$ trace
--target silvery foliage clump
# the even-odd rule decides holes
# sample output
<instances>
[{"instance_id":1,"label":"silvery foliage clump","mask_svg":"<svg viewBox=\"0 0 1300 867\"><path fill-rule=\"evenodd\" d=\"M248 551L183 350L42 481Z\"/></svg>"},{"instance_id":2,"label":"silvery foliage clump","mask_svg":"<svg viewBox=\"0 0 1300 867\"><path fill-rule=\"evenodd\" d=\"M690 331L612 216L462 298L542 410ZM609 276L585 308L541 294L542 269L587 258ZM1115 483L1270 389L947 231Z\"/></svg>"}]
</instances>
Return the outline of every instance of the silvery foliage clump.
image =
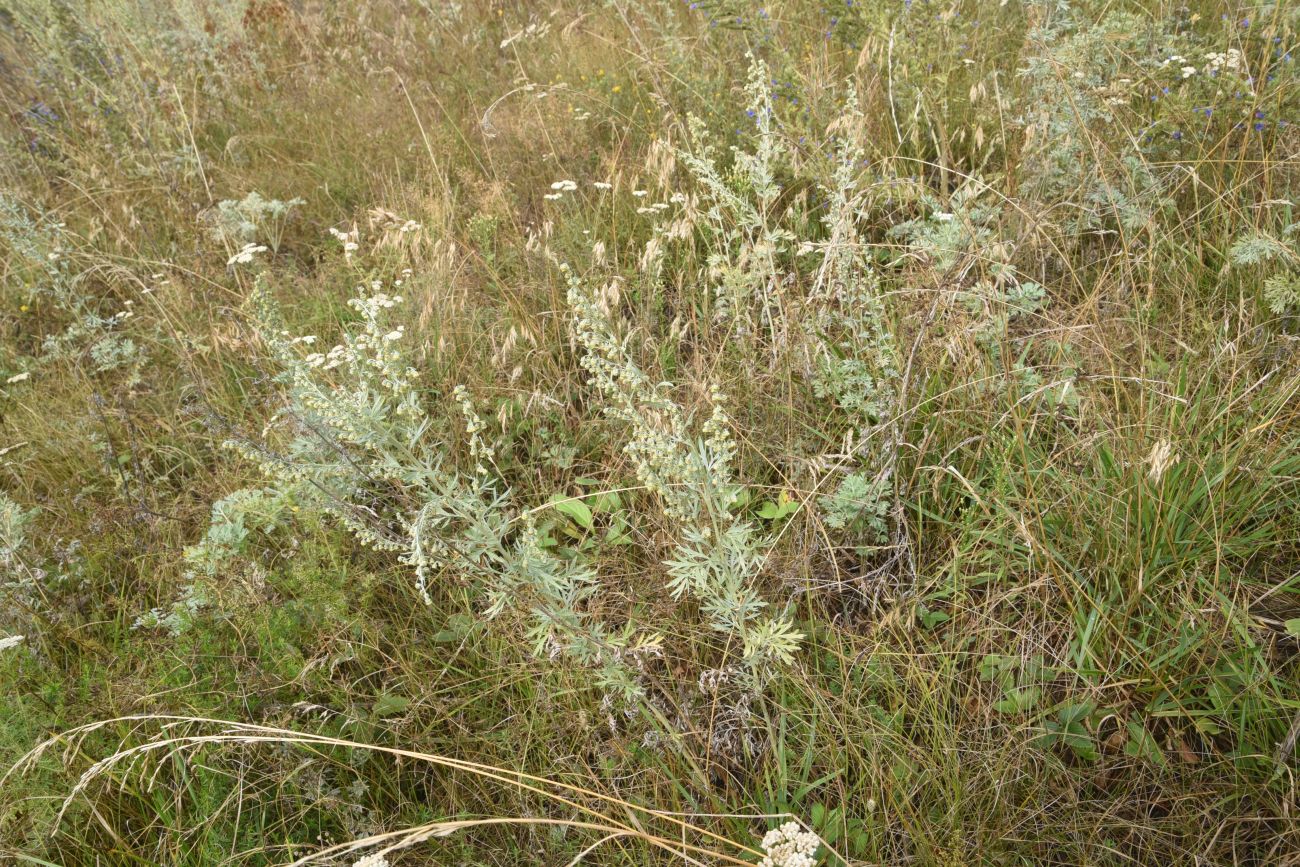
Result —
<instances>
[{"instance_id":1,"label":"silvery foliage clump","mask_svg":"<svg viewBox=\"0 0 1300 867\"><path fill-rule=\"evenodd\" d=\"M211 604L212 592L217 581L247 549L250 536L255 532L270 533L280 525L293 500L291 491L268 488L250 488L236 491L213 504L209 524L202 539L183 551L184 583L176 600L166 608L155 608L136 619L132 628L163 629L175 637L187 630L201 611Z\"/></svg>"},{"instance_id":2,"label":"silvery foliage clump","mask_svg":"<svg viewBox=\"0 0 1300 867\"><path fill-rule=\"evenodd\" d=\"M973 179L953 192L946 207L934 196L923 190L918 195L918 205L925 215L892 226L888 235L905 240L911 253L922 256L936 273L945 274L973 254L977 254L992 243L996 235L996 222L1001 212L998 206L980 200L980 194L989 189L987 185Z\"/></svg>"},{"instance_id":3,"label":"silvery foliage clump","mask_svg":"<svg viewBox=\"0 0 1300 867\"><path fill-rule=\"evenodd\" d=\"M1020 72L1027 82L1027 96L1021 103L1021 112L1009 119L1027 133L1019 169L1022 198L1059 209L1060 203L1073 203L1062 228L1070 232L1091 232L1116 224L1132 232L1146 226L1154 213L1168 205L1167 183L1154 172L1126 131L1119 113L1128 102L1129 81L1151 71L1130 69L1132 57L1154 63L1156 46L1168 46L1176 38L1170 34L1154 34L1144 20L1125 12L1112 12L1095 22L1065 3L1041 0L1032 4L1038 21L1028 34L1031 50ZM1119 143L1115 153L1097 151L1094 140Z\"/></svg>"},{"instance_id":4,"label":"silvery foliage clump","mask_svg":"<svg viewBox=\"0 0 1300 867\"><path fill-rule=\"evenodd\" d=\"M0 566L7 570L15 568L20 562L20 553L27 544L26 534L28 525L37 514L37 510L24 508L5 493L0 492Z\"/></svg>"},{"instance_id":5,"label":"silvery foliage clump","mask_svg":"<svg viewBox=\"0 0 1300 867\"><path fill-rule=\"evenodd\" d=\"M856 441L872 445L857 448L848 473L829 494L817 499L826 526L872 544L883 543L888 537L886 518L893 495L894 436L888 436L898 402L899 359L896 339L882 293L880 280L866 254L867 244L859 229L868 206L865 193L859 186L855 168L863 162L864 151L849 135L836 152L834 174L820 189L827 205L822 219L826 232L825 241L803 244L799 252L817 262L812 294L812 320L816 330L814 345L818 350L818 367L813 383L816 396L832 400L848 421ZM843 115L851 127L861 116L855 93L850 92Z\"/></svg>"},{"instance_id":6,"label":"silvery foliage clump","mask_svg":"<svg viewBox=\"0 0 1300 867\"><path fill-rule=\"evenodd\" d=\"M37 509L24 507L4 492L0 492L0 639L7 632L25 631L29 634L40 630L39 622L28 615L30 611L45 611L44 602L48 597L49 573L39 565L39 558L33 547L30 526L39 513Z\"/></svg>"},{"instance_id":7,"label":"silvery foliage clump","mask_svg":"<svg viewBox=\"0 0 1300 867\"><path fill-rule=\"evenodd\" d=\"M707 260L716 320L729 323L737 335L765 334L775 340L784 337L789 324L780 299L782 270L778 263L790 254L796 237L770 214L781 192L775 173L789 152L775 122L767 65L752 55L746 88L747 114L753 118L755 147L752 153L733 145L730 166L724 169L703 121L693 116L689 118L692 147L677 154L693 175L703 197L703 223L711 230L714 241Z\"/></svg>"},{"instance_id":8,"label":"silvery foliage clump","mask_svg":"<svg viewBox=\"0 0 1300 867\"><path fill-rule=\"evenodd\" d=\"M74 269L71 258L72 240L63 224L33 219L27 208L11 197L0 193L0 241L4 242L11 254L7 260L12 279L25 290L26 297L30 302L41 301L69 322L61 332L47 335L43 340L40 357L26 362L32 368L48 363L63 361L86 361L88 369L95 374L125 369L130 386L137 384L148 356L142 347L122 332L133 315L129 301L123 310L106 314L83 290L79 273Z\"/></svg>"},{"instance_id":9,"label":"silvery foliage clump","mask_svg":"<svg viewBox=\"0 0 1300 867\"><path fill-rule=\"evenodd\" d=\"M1263 300L1271 312L1277 316L1300 314L1300 249L1296 240L1300 233L1300 223L1290 223L1275 235L1261 230L1254 231L1239 238L1229 250L1229 259L1238 267L1270 266L1271 271L1262 283Z\"/></svg>"},{"instance_id":10,"label":"silvery foliage clump","mask_svg":"<svg viewBox=\"0 0 1300 867\"><path fill-rule=\"evenodd\" d=\"M713 282L717 317L731 322L742 335L761 328L777 352L811 351L817 366L812 380L816 396L834 401L858 441L872 441L871 434L891 420L897 403L898 355L894 331L862 229L870 203L859 179L865 152L859 140L864 121L854 89L848 90L840 117L826 133L834 142L832 176L817 183L823 208L824 238L814 241L803 239L788 225L787 209L776 206L783 192L777 174L790 171L789 150L777 120L767 66L752 56L745 92L748 113L754 120L753 151L733 146L731 166L723 169L700 120L692 119L692 147L678 154L700 190L709 246L708 275ZM819 500L834 529L869 529L873 541L881 541L882 516L892 495L892 447L889 437L876 437L877 447L856 453L842 486ZM798 307L788 288L802 280L809 288ZM860 512L864 521L847 517Z\"/></svg>"},{"instance_id":11,"label":"silvery foliage clump","mask_svg":"<svg viewBox=\"0 0 1300 867\"><path fill-rule=\"evenodd\" d=\"M529 617L528 635L536 654L567 658L596 670L600 688L629 697L642 690L635 670L658 651L659 636L632 628L609 630L586 610L600 584L590 565L550 554L530 511L520 509L492 467L493 451L468 391L460 387L445 398L448 411L437 417L423 403L416 372L403 353L404 326L392 323L392 311L403 302L401 295L389 295L376 280L350 301L359 325L330 351L316 351L314 336L291 336L264 280L259 280L253 295L254 318L278 365L285 406L267 427L288 441L278 449L240 439L231 444L257 463L273 485L336 519L368 548L392 552L413 571L417 593L431 602L434 581L453 576L472 585L489 618L511 609ZM471 467L458 467L445 429L455 413L462 418Z\"/></svg>"},{"instance_id":12,"label":"silvery foliage clump","mask_svg":"<svg viewBox=\"0 0 1300 867\"><path fill-rule=\"evenodd\" d=\"M811 317L820 361L814 387L819 397L830 397L865 432L886 419L897 403L897 381L900 375L896 339L883 296L880 280L867 256L867 242L859 229L868 208L865 192L860 188L855 169L863 160L863 148L849 141L838 149L831 181L820 185L826 205L822 219L826 233L824 241L803 243L799 251L802 257L812 257L816 268L811 291ZM855 94L849 94L844 115L851 121L861 118Z\"/></svg>"},{"instance_id":13,"label":"silvery foliage clump","mask_svg":"<svg viewBox=\"0 0 1300 867\"><path fill-rule=\"evenodd\" d=\"M263 198L257 191L251 191L241 200L223 200L203 214L213 238L233 251L260 242L267 244L272 251L278 251L286 227L293 210L306 202L298 197L287 201Z\"/></svg>"},{"instance_id":14,"label":"silvery foliage clump","mask_svg":"<svg viewBox=\"0 0 1300 867\"><path fill-rule=\"evenodd\" d=\"M772 613L755 585L771 542L751 522L737 518L732 511L740 493L730 467L736 451L720 391L715 386L710 393L711 412L705 422L693 426L684 408L673 398L670 384L653 382L637 364L625 340L619 338L610 311L576 274L566 268L569 286L567 296L577 342L583 350L581 364L603 399L605 414L627 426L630 435L624 448L642 484L659 499L663 514L672 525L677 538L672 557L666 563L669 590L674 598L694 597L713 630L740 641L745 671L758 677L773 663L789 663L802 638L787 612Z\"/></svg>"},{"instance_id":15,"label":"silvery foliage clump","mask_svg":"<svg viewBox=\"0 0 1300 867\"><path fill-rule=\"evenodd\" d=\"M41 513L40 508L24 506L6 493L0 492L0 644L6 632L31 641L42 634L58 636L70 623L74 613L54 602L69 591L85 592L88 587L87 559L81 541L39 534L33 524Z\"/></svg>"}]
</instances>

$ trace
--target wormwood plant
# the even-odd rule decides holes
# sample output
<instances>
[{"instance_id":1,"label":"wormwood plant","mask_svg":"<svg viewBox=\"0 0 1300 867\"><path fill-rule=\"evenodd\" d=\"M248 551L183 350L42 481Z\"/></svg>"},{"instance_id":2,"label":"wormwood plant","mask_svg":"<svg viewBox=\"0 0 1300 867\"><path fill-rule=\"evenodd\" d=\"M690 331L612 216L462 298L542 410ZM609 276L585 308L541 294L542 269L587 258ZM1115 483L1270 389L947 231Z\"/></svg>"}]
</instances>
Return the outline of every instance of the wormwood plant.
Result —
<instances>
[{"instance_id":1,"label":"wormwood plant","mask_svg":"<svg viewBox=\"0 0 1300 867\"><path fill-rule=\"evenodd\" d=\"M724 168L702 119L690 117L691 147L677 154L692 174L704 200L703 223L712 236L707 261L709 282L713 284L714 317L721 322L728 322L739 335L767 334L774 340L787 340L788 316L781 302L782 263L791 253L796 236L772 217L773 208L782 190L776 174L789 153L776 125L767 64L751 55L745 93L748 116L754 121L754 151L732 146L730 167Z\"/></svg>"},{"instance_id":2,"label":"wormwood plant","mask_svg":"<svg viewBox=\"0 0 1300 867\"><path fill-rule=\"evenodd\" d=\"M866 254L866 241L859 228L868 206L864 192L859 187L857 170L865 153L851 131L837 149L834 174L819 189L826 204L822 218L825 240L803 243L799 253L819 261L812 286L811 344L819 357L814 385L815 396L832 400L849 424L852 439L858 442L844 478L832 492L818 500L826 526L875 545L887 540L886 517L892 492L897 435L888 429L898 402L899 361L896 341L881 291L881 283ZM840 123L851 128L862 120L855 93L850 91Z\"/></svg>"},{"instance_id":3,"label":"wormwood plant","mask_svg":"<svg viewBox=\"0 0 1300 867\"><path fill-rule=\"evenodd\" d=\"M1154 32L1149 21L1125 12L1113 12L1098 21L1088 21L1084 12L1067 3L1035 3L1031 9L1037 20L1029 35L1030 50L1021 74L1025 77L1027 96L1014 120L1025 132L1025 144L1019 168L1021 192L1038 203L1072 202L1076 207L1063 224L1066 231L1094 231L1116 225L1132 231L1142 227L1167 201L1163 182L1123 133L1123 118L1134 95L1134 78L1151 73L1133 69L1130 58L1151 59L1155 45L1179 44L1177 35Z\"/></svg>"},{"instance_id":4,"label":"wormwood plant","mask_svg":"<svg viewBox=\"0 0 1300 867\"><path fill-rule=\"evenodd\" d=\"M223 200L203 215L214 238L232 250L261 241L267 243L273 252L278 251L289 219L294 209L304 204L304 199L296 198L286 201L264 198L256 191L251 191L241 200Z\"/></svg>"},{"instance_id":5,"label":"wormwood plant","mask_svg":"<svg viewBox=\"0 0 1300 867\"><path fill-rule=\"evenodd\" d=\"M658 652L658 636L630 627L620 631L607 630L587 609L600 584L589 565L548 553L532 513L516 509L509 490L491 469L493 453L468 391L459 387L443 397L461 413L472 469L466 471L456 466L447 437L449 413L431 415L421 400L415 372L399 348L406 329L389 321L402 296L387 294L375 280L349 303L359 318L359 327L326 353L313 350L315 336L291 336L265 280L259 280L252 296L253 316L279 368L286 406L269 425L288 440L279 452L243 439L231 443L259 466L276 488L333 516L367 547L392 552L414 572L417 593L429 603L439 576L455 576L472 584L489 618L510 610L526 612L530 622L528 635L537 654L564 656L598 671L600 687L629 698L641 691L631 667Z\"/></svg>"},{"instance_id":6,"label":"wormwood plant","mask_svg":"<svg viewBox=\"0 0 1300 867\"><path fill-rule=\"evenodd\" d=\"M5 493L0 492L0 566L11 567L17 562L20 552L26 544L26 528L36 514L36 510L23 508Z\"/></svg>"},{"instance_id":7,"label":"wormwood plant","mask_svg":"<svg viewBox=\"0 0 1300 867\"><path fill-rule=\"evenodd\" d=\"M707 278L714 286L715 318L730 322L743 335L759 329L770 338L773 353L784 357L811 356L814 360L813 390L817 397L832 400L857 447L849 457L833 462L847 474L830 492L818 498L829 527L876 545L887 537L885 517L893 491L894 435L882 427L897 410L899 369L895 335L863 233L870 202L859 181L866 155L862 140L864 121L855 88L849 87L839 114L824 131L831 164L829 178L801 177L779 123L767 65L752 55L745 89L747 116L753 121L752 150L733 145L730 166L723 166L702 122L692 118L692 147L678 152L703 200L701 228L707 252ZM816 191L820 228L787 203L789 190L802 186Z\"/></svg>"},{"instance_id":8,"label":"wormwood plant","mask_svg":"<svg viewBox=\"0 0 1300 867\"><path fill-rule=\"evenodd\" d=\"M359 317L359 327L326 353L314 350L315 336L291 336L264 280L259 279L251 301L261 336L279 365L286 406L271 423L288 441L279 451L241 440L231 441L272 480L278 495L290 495L333 516L369 548L393 552L414 571L417 592L428 602L437 576L455 575L474 584L488 617L525 608L532 622L528 634L537 653L565 657L598 670L600 687L629 699L644 690L634 670L660 651L660 637L632 623L620 631L608 630L590 610L601 581L589 564L548 552L532 510L520 510L492 468L493 451L468 391L459 387L443 397L460 412L472 469L457 468L447 438L448 418L429 413L420 398L416 375L399 348L405 327L391 322L390 311L402 301L374 281L349 303ZM660 498L664 515L677 527L678 541L667 567L670 595L694 597L713 630L725 636L748 682L758 683L775 663L789 663L801 637L787 613L770 614L755 585L769 544L752 524L731 513L740 493L729 467L735 452L720 392L713 390L711 415L696 431L665 388L652 384L616 338L610 316L570 273L569 298L588 371L611 416L630 425L633 434L626 448L643 483ZM226 549L225 520L215 523L204 545L194 548L197 562L209 548Z\"/></svg>"},{"instance_id":9,"label":"wormwood plant","mask_svg":"<svg viewBox=\"0 0 1300 867\"><path fill-rule=\"evenodd\" d=\"M130 301L123 309L109 314L81 285L82 277L72 262L73 240L62 224L33 220L28 209L10 196L0 193L0 238L13 254L8 259L14 284L23 287L25 303L19 309L27 311L30 304L39 302L52 308L63 322L63 330L46 334L35 357L17 360L18 364L33 369L50 363L87 361L90 372L126 371L129 386L138 383L141 369L148 361L148 353L131 338L122 333L127 322L133 318Z\"/></svg>"},{"instance_id":10,"label":"wormwood plant","mask_svg":"<svg viewBox=\"0 0 1300 867\"><path fill-rule=\"evenodd\" d=\"M694 596L714 631L740 641L743 666L747 675L762 675L771 663L790 661L801 637L787 613L766 616L768 605L754 586L771 540L761 538L754 525L732 514L739 492L730 467L736 451L719 388L710 389L711 416L694 431L682 406L673 399L666 384L653 384L632 358L625 341L617 339L615 326L607 309L575 273L568 269L568 304L574 317L574 334L585 352L580 363L605 401L605 414L627 425L631 435L623 450L633 462L639 480L660 499L664 515L673 525L679 537L671 559L665 563L669 576L668 588L673 597Z\"/></svg>"},{"instance_id":11,"label":"wormwood plant","mask_svg":"<svg viewBox=\"0 0 1300 867\"><path fill-rule=\"evenodd\" d=\"M269 533L281 523L292 502L291 488L284 491L267 488L255 488L236 491L213 504L209 526L201 540L184 550L185 582L178 597L167 609L155 608L136 620L133 628L163 628L173 635L178 635L186 630L200 611L210 604L213 585L234 560L245 552L249 538L256 531Z\"/></svg>"},{"instance_id":12,"label":"wormwood plant","mask_svg":"<svg viewBox=\"0 0 1300 867\"><path fill-rule=\"evenodd\" d=\"M1262 298L1271 312L1278 316L1300 313L1300 252L1297 252L1296 240L1300 235L1300 223L1291 223L1275 235L1264 231L1254 231L1239 238L1228 251L1234 265L1241 267L1267 267L1270 271L1262 283Z\"/></svg>"}]
</instances>

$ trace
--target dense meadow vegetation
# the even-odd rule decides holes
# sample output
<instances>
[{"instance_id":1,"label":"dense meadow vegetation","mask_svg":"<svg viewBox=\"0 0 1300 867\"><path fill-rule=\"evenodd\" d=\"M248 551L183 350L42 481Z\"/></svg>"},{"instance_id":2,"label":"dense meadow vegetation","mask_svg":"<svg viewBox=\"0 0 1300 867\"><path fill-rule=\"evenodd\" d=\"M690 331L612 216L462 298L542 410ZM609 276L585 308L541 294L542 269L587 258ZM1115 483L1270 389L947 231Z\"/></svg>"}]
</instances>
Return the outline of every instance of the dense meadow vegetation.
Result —
<instances>
[{"instance_id":1,"label":"dense meadow vegetation","mask_svg":"<svg viewBox=\"0 0 1300 867\"><path fill-rule=\"evenodd\" d=\"M374 0L0 0L0 863L47 865L998 865L1300 865L1300 63L1300 5L1223 0Z\"/></svg>"}]
</instances>

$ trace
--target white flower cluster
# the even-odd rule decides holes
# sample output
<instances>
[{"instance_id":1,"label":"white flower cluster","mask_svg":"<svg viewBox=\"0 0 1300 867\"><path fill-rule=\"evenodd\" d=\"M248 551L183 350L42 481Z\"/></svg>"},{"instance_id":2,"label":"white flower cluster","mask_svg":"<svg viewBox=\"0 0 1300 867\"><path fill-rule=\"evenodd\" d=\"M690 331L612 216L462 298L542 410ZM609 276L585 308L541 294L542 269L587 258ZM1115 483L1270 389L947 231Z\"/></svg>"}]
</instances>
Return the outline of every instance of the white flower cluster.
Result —
<instances>
[{"instance_id":1,"label":"white flower cluster","mask_svg":"<svg viewBox=\"0 0 1300 867\"><path fill-rule=\"evenodd\" d=\"M1224 52L1213 52L1205 54L1203 58L1207 61L1203 70L1199 69L1184 56L1175 54L1164 59L1161 63L1161 67L1176 67L1181 79L1188 79L1202 71L1207 74L1217 73L1223 71L1238 73L1244 70L1243 54L1238 48L1230 48Z\"/></svg>"},{"instance_id":2,"label":"white flower cluster","mask_svg":"<svg viewBox=\"0 0 1300 867\"><path fill-rule=\"evenodd\" d=\"M576 191L577 187L576 181L568 180L562 180L551 183L551 188L552 192L544 195L544 198L550 200L558 200L562 198L566 192Z\"/></svg>"},{"instance_id":3,"label":"white flower cluster","mask_svg":"<svg viewBox=\"0 0 1300 867\"><path fill-rule=\"evenodd\" d=\"M1226 70L1232 72L1240 72L1244 67L1242 52L1236 48L1229 48L1226 52L1208 53L1204 56L1207 63L1206 69L1215 71Z\"/></svg>"},{"instance_id":4,"label":"white flower cluster","mask_svg":"<svg viewBox=\"0 0 1300 867\"><path fill-rule=\"evenodd\" d=\"M329 228L329 233L342 244L345 257L349 262L353 254L359 249L359 233L354 224L353 228L346 232L332 227Z\"/></svg>"},{"instance_id":5,"label":"white flower cluster","mask_svg":"<svg viewBox=\"0 0 1300 867\"><path fill-rule=\"evenodd\" d=\"M232 266L238 264L247 264L252 262L257 254L264 253L269 249L266 246L250 242L244 245L241 249L228 259L227 265Z\"/></svg>"},{"instance_id":6,"label":"white flower cluster","mask_svg":"<svg viewBox=\"0 0 1300 867\"><path fill-rule=\"evenodd\" d=\"M803 830L798 823L792 821L768 832L761 842L766 855L759 863L759 867L816 867L816 851L821 841L815 834Z\"/></svg>"},{"instance_id":7,"label":"white flower cluster","mask_svg":"<svg viewBox=\"0 0 1300 867\"><path fill-rule=\"evenodd\" d=\"M1198 72L1197 67L1188 65L1188 61L1186 57L1174 54L1168 57L1160 63L1162 67L1168 67L1172 66L1177 67L1180 74L1183 79L1189 78Z\"/></svg>"}]
</instances>

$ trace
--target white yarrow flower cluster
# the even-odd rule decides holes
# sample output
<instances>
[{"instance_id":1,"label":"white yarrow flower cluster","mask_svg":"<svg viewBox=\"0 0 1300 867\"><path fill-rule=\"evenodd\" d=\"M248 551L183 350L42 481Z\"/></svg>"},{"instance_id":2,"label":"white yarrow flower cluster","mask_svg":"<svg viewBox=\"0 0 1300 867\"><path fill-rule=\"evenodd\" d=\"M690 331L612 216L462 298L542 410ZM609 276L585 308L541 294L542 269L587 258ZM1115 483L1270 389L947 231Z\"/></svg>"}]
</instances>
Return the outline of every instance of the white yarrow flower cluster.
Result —
<instances>
[{"instance_id":1,"label":"white yarrow flower cluster","mask_svg":"<svg viewBox=\"0 0 1300 867\"><path fill-rule=\"evenodd\" d=\"M1239 72L1244 68L1242 52L1236 48L1229 48L1226 52L1212 53L1207 53L1204 58L1208 61L1206 69L1216 71L1225 70L1233 72Z\"/></svg>"},{"instance_id":2,"label":"white yarrow flower cluster","mask_svg":"<svg viewBox=\"0 0 1300 867\"><path fill-rule=\"evenodd\" d=\"M253 261L256 255L267 251L268 247L264 245L253 243L247 243L236 253L228 259L227 265L232 266L238 264L247 264Z\"/></svg>"},{"instance_id":3,"label":"white yarrow flower cluster","mask_svg":"<svg viewBox=\"0 0 1300 867\"><path fill-rule=\"evenodd\" d=\"M342 244L345 257L348 261L351 261L352 256L359 248L359 233L355 225L348 233L330 226L329 233Z\"/></svg>"},{"instance_id":4,"label":"white yarrow flower cluster","mask_svg":"<svg viewBox=\"0 0 1300 867\"><path fill-rule=\"evenodd\" d=\"M544 195L544 198L548 200L558 200L562 198L566 192L576 191L577 187L576 181L568 180L561 180L554 182L550 185L552 192Z\"/></svg>"},{"instance_id":5,"label":"white yarrow flower cluster","mask_svg":"<svg viewBox=\"0 0 1300 867\"><path fill-rule=\"evenodd\" d=\"M0 651L4 651L20 645L25 640L25 636L21 635L14 635L0 639Z\"/></svg>"},{"instance_id":6,"label":"white yarrow flower cluster","mask_svg":"<svg viewBox=\"0 0 1300 867\"><path fill-rule=\"evenodd\" d=\"M1182 79L1187 79L1197 74L1198 70L1195 66L1189 65L1188 59L1181 55L1172 55L1162 61L1161 66L1166 67L1174 66L1178 68L1179 73Z\"/></svg>"},{"instance_id":7,"label":"white yarrow flower cluster","mask_svg":"<svg viewBox=\"0 0 1300 867\"><path fill-rule=\"evenodd\" d=\"M815 854L820 842L819 838L813 833L803 830L798 823L791 821L774 830L768 831L761 842L766 855L759 863L759 867L815 867L816 862Z\"/></svg>"}]
</instances>

